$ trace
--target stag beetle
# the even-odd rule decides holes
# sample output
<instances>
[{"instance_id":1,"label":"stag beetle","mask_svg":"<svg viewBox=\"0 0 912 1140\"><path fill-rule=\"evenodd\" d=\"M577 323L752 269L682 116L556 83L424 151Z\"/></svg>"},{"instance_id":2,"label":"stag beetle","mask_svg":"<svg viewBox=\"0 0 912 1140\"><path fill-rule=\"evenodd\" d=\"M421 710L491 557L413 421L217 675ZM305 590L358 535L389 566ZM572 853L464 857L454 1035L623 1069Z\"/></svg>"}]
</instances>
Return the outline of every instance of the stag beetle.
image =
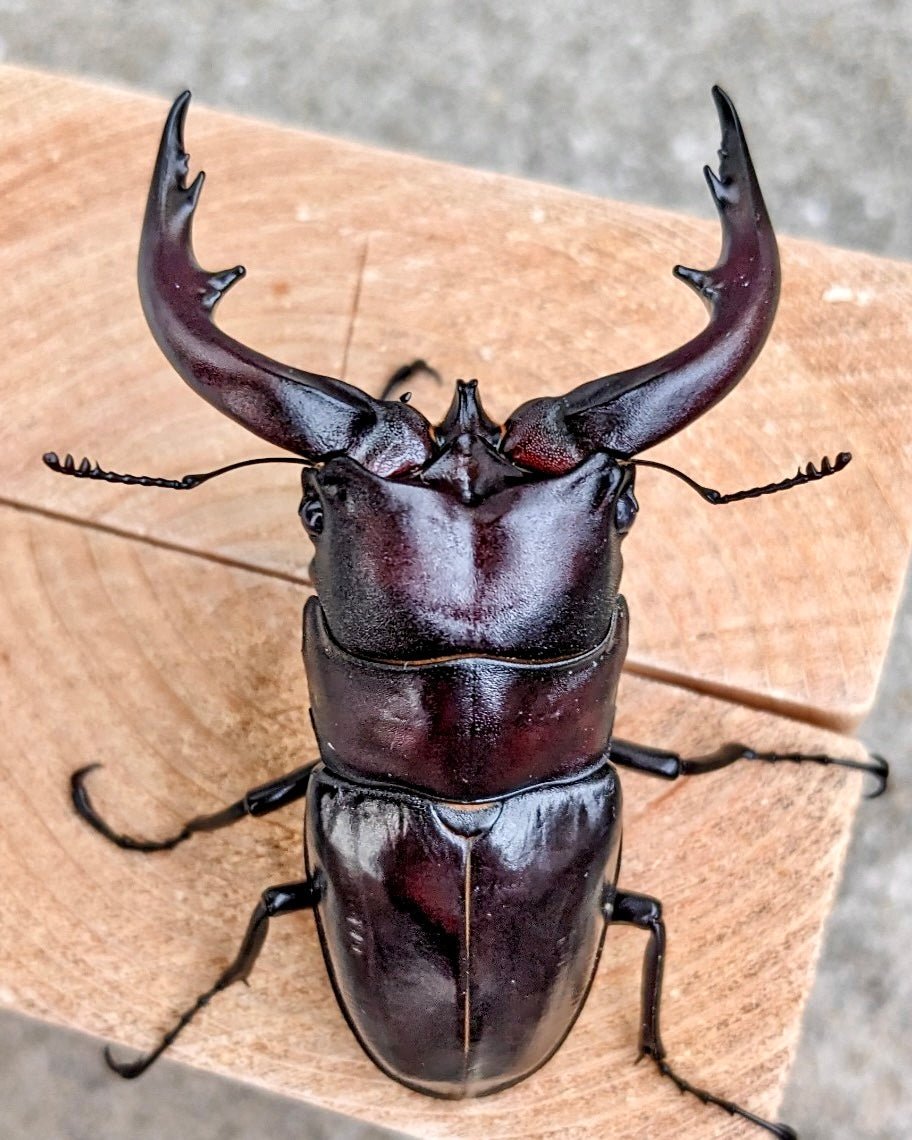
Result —
<instances>
[{"instance_id":1,"label":"stag beetle","mask_svg":"<svg viewBox=\"0 0 912 1140\"><path fill-rule=\"evenodd\" d=\"M274 917L312 908L327 968L345 1018L372 1061L401 1084L427 1095L457 1099L494 1093L528 1077L557 1051L581 1010L610 924L628 923L647 933L639 1049L679 1088L784 1138L796 1134L684 1079L667 1062L658 1024L666 935L659 901L618 887L622 817L619 765L667 779L713 771L738 761L798 760L860 768L886 782L887 765L818 755L761 753L736 743L695 759L612 737L616 690L627 647L628 610L619 590L622 540L636 519L635 467L656 466L683 479L713 505L775 492L839 472L852 458L846 453L773 484L723 495L670 467L634 457L680 430L726 395L756 360L773 322L780 280L777 245L735 109L723 91L713 88L722 134L719 173L705 172L724 232L721 259L711 270L674 269L707 303L708 326L685 345L648 364L590 381L559 397L531 399L499 425L484 412L475 381L457 381L452 405L437 426L392 391L424 361L401 368L377 399L348 383L279 364L224 334L212 323L216 303L245 270L204 271L194 258L190 231L204 175L187 186L183 131L190 93L178 97L167 119L151 183L139 254L140 299L153 336L175 369L195 391L248 429L299 458L251 460L179 479L124 475L49 452L44 463L69 476L184 490L238 467L271 461L302 464L301 521L314 543L314 594L304 607L304 658L320 758L155 842L114 831L93 805L85 784L93 764L72 774L74 808L95 830L123 849L165 851L189 838L306 798L304 878L264 890L234 961L144 1057L124 1062L105 1050L109 1066L126 1078L142 1074L218 991L249 976Z\"/></svg>"}]
</instances>

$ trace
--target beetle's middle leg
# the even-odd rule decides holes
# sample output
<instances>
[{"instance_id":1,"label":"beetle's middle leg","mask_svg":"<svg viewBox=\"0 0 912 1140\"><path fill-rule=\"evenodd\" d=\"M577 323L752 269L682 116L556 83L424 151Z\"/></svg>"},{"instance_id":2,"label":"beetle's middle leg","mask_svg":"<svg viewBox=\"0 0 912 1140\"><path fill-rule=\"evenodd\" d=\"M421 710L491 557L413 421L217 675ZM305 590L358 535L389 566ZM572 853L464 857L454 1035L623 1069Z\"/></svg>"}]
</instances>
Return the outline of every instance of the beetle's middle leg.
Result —
<instances>
[{"instance_id":1,"label":"beetle's middle leg","mask_svg":"<svg viewBox=\"0 0 912 1140\"><path fill-rule=\"evenodd\" d=\"M321 887L316 875L305 880L279 885L266 889L252 914L240 948L233 962L225 969L211 988L199 995L194 1004L181 1014L174 1026L164 1035L154 1049L132 1062L122 1062L115 1060L109 1048L104 1049L105 1059L110 1068L126 1079L131 1079L140 1076L173 1042L189 1022L209 1003L213 996L237 981L245 981L253 968L265 941L270 919L301 910L314 908L318 904Z\"/></svg>"},{"instance_id":2,"label":"beetle's middle leg","mask_svg":"<svg viewBox=\"0 0 912 1140\"><path fill-rule=\"evenodd\" d=\"M86 775L102 765L93 764L75 771L71 777L71 799L76 812L97 832L122 849L144 852L153 852L171 850L197 832L213 831L226 827L247 816L263 816L279 809L303 797L306 793L311 773L317 761L312 762L269 782L251 789L240 799L217 812L194 817L187 821L177 833L163 840L143 840L115 831L98 813L91 800L85 785Z\"/></svg>"},{"instance_id":3,"label":"beetle's middle leg","mask_svg":"<svg viewBox=\"0 0 912 1140\"><path fill-rule=\"evenodd\" d=\"M738 761L789 762L802 762L845 767L872 774L878 781L867 798L875 798L886 789L890 767L883 757L872 753L868 761L832 757L826 754L760 752L739 743L723 744L713 752L700 757L684 758L678 753L654 748L615 738L611 741L610 760L615 764L667 779L675 779L681 776L702 774L723 768Z\"/></svg>"},{"instance_id":4,"label":"beetle's middle leg","mask_svg":"<svg viewBox=\"0 0 912 1140\"><path fill-rule=\"evenodd\" d=\"M797 1135L789 1126L765 1120L733 1102L710 1093L679 1076L665 1060L666 1053L661 1039L659 1021L666 939L660 901L648 896L618 890L606 906L606 917L609 922L629 924L647 932L649 937L643 965L639 1055L648 1057L654 1062L662 1075L671 1079L682 1093L690 1093L706 1104L713 1104L732 1115L737 1115L765 1129L780 1140L798 1140Z\"/></svg>"}]
</instances>

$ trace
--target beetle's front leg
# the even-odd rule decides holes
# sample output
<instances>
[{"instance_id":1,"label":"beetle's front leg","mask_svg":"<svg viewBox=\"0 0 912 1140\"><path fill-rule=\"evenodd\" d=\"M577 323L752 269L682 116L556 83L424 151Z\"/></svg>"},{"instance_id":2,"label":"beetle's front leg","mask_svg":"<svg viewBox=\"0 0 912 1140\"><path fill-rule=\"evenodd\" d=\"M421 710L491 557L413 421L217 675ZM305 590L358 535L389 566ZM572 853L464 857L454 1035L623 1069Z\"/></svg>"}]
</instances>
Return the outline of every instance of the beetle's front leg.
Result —
<instances>
[{"instance_id":1,"label":"beetle's front leg","mask_svg":"<svg viewBox=\"0 0 912 1140\"><path fill-rule=\"evenodd\" d=\"M889 775L889 765L883 757L872 753L868 762L821 754L761 752L739 743L723 744L713 752L700 757L686 758L675 752L658 749L615 738L611 742L610 759L615 764L667 779L675 779L681 776L702 774L720 769L742 760L770 762L804 762L850 768L872 774L878 780L873 790L867 794L867 798L874 798L885 790Z\"/></svg>"},{"instance_id":2,"label":"beetle's front leg","mask_svg":"<svg viewBox=\"0 0 912 1140\"><path fill-rule=\"evenodd\" d=\"M797 1134L789 1126L765 1120L738 1105L694 1085L678 1075L665 1060L666 1053L661 1040L659 1021L666 938L660 902L649 896L617 891L606 905L606 916L609 922L633 925L650 934L643 965L640 1040L640 1055L649 1057L656 1065L662 1075L670 1078L682 1093L691 1093L704 1103L716 1105L732 1115L737 1115L765 1129L780 1140L798 1140Z\"/></svg>"},{"instance_id":3,"label":"beetle's front leg","mask_svg":"<svg viewBox=\"0 0 912 1140\"><path fill-rule=\"evenodd\" d=\"M233 962L225 969L211 988L200 995L192 1006L182 1013L172 1029L165 1033L156 1047L133 1062L119 1062L114 1059L109 1048L105 1049L105 1059L110 1068L126 1079L131 1079L140 1076L173 1042L189 1022L207 1005L214 995L239 980L245 981L253 968L265 941L270 919L304 909L312 909L320 899L320 885L314 875L305 880L272 887L264 891L252 914L241 946Z\"/></svg>"},{"instance_id":4,"label":"beetle's front leg","mask_svg":"<svg viewBox=\"0 0 912 1140\"><path fill-rule=\"evenodd\" d=\"M86 775L102 765L93 764L75 771L71 777L71 799L76 812L97 832L122 849L144 852L169 851L196 833L218 830L248 816L263 816L281 808L303 797L306 793L311 773L317 762L313 761L272 781L249 790L241 799L214 813L193 817L175 834L164 840L150 840L138 839L116 831L99 815L88 794L85 784Z\"/></svg>"},{"instance_id":5,"label":"beetle's front leg","mask_svg":"<svg viewBox=\"0 0 912 1140\"><path fill-rule=\"evenodd\" d=\"M429 375L440 385L443 381L439 372L422 359L417 359L396 369L389 377L384 385L379 400L389 400L396 389L404 383L412 376L418 373L424 373Z\"/></svg>"}]
</instances>

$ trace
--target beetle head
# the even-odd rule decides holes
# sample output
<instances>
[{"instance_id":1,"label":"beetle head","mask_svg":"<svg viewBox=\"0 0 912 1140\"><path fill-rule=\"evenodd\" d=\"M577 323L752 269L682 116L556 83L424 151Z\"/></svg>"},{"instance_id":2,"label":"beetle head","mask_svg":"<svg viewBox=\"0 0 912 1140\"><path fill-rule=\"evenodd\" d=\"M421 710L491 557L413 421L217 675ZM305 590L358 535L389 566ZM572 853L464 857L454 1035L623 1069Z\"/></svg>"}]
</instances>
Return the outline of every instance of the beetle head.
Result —
<instances>
[{"instance_id":1,"label":"beetle head","mask_svg":"<svg viewBox=\"0 0 912 1140\"><path fill-rule=\"evenodd\" d=\"M560 396L539 397L522 404L501 427L484 413L475 381L458 381L451 408L436 427L404 400L377 398L346 382L283 365L221 333L211 318L221 295L245 274L241 266L213 273L198 266L190 236L204 176L186 185L189 158L182 146L189 92L177 98L166 121L148 197L139 256L139 290L150 329L173 366L197 392L246 428L301 457L251 459L178 479L116 473L89 461L45 453L46 466L63 475L187 491L235 468L270 462L302 463L305 470L301 518L316 544L315 578L331 624L348 649L389 659L473 651L543 658L584 652L602 636L615 610L621 568L620 541L634 520L633 467L639 464L673 472L713 505L772 493L825 477L844 468L851 458L847 451L780 482L723 494L662 463L632 457L680 430L732 390L756 358L772 325L780 287L777 246L735 109L723 91L712 89L723 133L718 174L704 170L723 228L719 263L704 271L677 266L674 272L700 295L711 313L708 325L692 340L652 362L584 383ZM435 371L419 360L397 372L394 383L417 370ZM359 642L359 628L375 630Z\"/></svg>"},{"instance_id":2,"label":"beetle head","mask_svg":"<svg viewBox=\"0 0 912 1140\"><path fill-rule=\"evenodd\" d=\"M606 634L615 606L621 570L620 542L636 514L632 469L599 451L570 471L553 476L518 467L502 451L503 430L485 415L474 382L458 384L452 407L434 433L434 451L422 469L404 476L382 477L344 456L304 472L301 518L316 547L312 576L333 635L349 652L391 660L429 659L453 653L474 652L530 658L563 657L588 650Z\"/></svg>"},{"instance_id":3,"label":"beetle head","mask_svg":"<svg viewBox=\"0 0 912 1140\"><path fill-rule=\"evenodd\" d=\"M243 275L242 267L211 273L199 267L192 250L191 228L202 185L202 174L188 186L183 130L189 95L177 99L166 122L149 193L139 257L140 292L150 329L172 364L196 392L252 431L301 457L308 464L301 518L316 541L315 578L333 631L351 650L390 658L472 650L546 657L585 650L605 634L620 578L619 542L635 514L631 471L623 461L681 429L720 399L741 379L763 345L775 312L779 280L777 248L737 116L727 95L713 89L722 130L719 175L705 172L723 227L722 257L712 270L675 270L707 303L711 319L702 333L654 362L584 383L561 396L535 399L519 407L501 428L483 412L475 382L458 383L452 407L437 427L404 402L374 397L344 381L283 365L230 338L211 319L221 295ZM359 627L377 630L362 643Z\"/></svg>"}]
</instances>

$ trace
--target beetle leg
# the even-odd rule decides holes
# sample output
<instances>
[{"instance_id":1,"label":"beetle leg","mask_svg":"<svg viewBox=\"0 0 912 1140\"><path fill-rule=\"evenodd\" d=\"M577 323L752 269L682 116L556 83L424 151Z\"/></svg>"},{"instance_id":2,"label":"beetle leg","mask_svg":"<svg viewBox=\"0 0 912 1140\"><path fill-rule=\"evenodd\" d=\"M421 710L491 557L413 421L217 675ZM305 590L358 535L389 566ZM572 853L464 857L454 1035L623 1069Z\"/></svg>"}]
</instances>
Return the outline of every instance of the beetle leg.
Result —
<instances>
[{"instance_id":1,"label":"beetle leg","mask_svg":"<svg viewBox=\"0 0 912 1140\"><path fill-rule=\"evenodd\" d=\"M666 937L660 902L652 897L623 891L617 891L606 914L609 922L629 924L646 931L650 935L645 954L643 970L640 1036L640 1056L647 1056L654 1062L662 1075L671 1079L682 1093L691 1093L704 1103L716 1105L731 1115L737 1115L765 1129L780 1140L798 1140L797 1134L789 1126L765 1120L734 1103L693 1085L678 1075L665 1060L665 1050L661 1040L659 1020Z\"/></svg>"},{"instance_id":2,"label":"beetle leg","mask_svg":"<svg viewBox=\"0 0 912 1140\"><path fill-rule=\"evenodd\" d=\"M266 888L252 914L238 954L210 989L199 995L194 1004L182 1013L173 1027L165 1034L154 1049L132 1062L117 1062L108 1046L103 1053L110 1069L127 1079L138 1077L168 1048L199 1011L207 1005L214 995L239 980L245 981L253 968L265 941L270 919L304 909L312 909L320 898L320 884L315 875L305 880Z\"/></svg>"},{"instance_id":3,"label":"beetle leg","mask_svg":"<svg viewBox=\"0 0 912 1140\"><path fill-rule=\"evenodd\" d=\"M317 761L313 761L285 775L250 790L239 800L217 812L192 818L174 835L167 839L156 841L139 839L114 831L96 811L84 784L87 774L103 765L93 764L77 770L71 776L71 799L76 812L97 832L122 849L146 852L166 851L172 849L195 833L218 830L248 816L263 816L305 796L310 775Z\"/></svg>"},{"instance_id":4,"label":"beetle leg","mask_svg":"<svg viewBox=\"0 0 912 1140\"><path fill-rule=\"evenodd\" d=\"M838 758L823 754L761 752L739 743L727 743L705 756L684 758L677 753L658 749L618 739L612 739L609 758L613 763L667 779L674 779L686 775L697 775L717 770L741 760L776 762L804 762L845 767L872 774L878 782L866 798L875 798L885 790L889 775L889 764L881 755L871 753L869 761L860 761L847 758Z\"/></svg>"},{"instance_id":5,"label":"beetle leg","mask_svg":"<svg viewBox=\"0 0 912 1140\"><path fill-rule=\"evenodd\" d=\"M425 373L433 377L436 383L442 383L442 378L439 372L428 364L422 359L416 359L410 363L399 367L392 373L386 382L379 398L381 400L389 400L393 391L416 373Z\"/></svg>"}]
</instances>

